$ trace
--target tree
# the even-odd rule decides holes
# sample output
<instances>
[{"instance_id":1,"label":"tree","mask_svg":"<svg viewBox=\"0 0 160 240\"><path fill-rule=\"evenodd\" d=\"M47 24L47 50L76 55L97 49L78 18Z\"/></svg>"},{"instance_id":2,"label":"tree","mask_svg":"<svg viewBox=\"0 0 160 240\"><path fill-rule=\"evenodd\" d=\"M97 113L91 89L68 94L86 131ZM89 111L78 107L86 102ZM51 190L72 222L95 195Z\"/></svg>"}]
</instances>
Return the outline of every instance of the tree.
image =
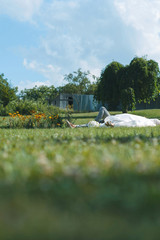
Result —
<instances>
[{"instance_id":1,"label":"tree","mask_svg":"<svg viewBox=\"0 0 160 240\"><path fill-rule=\"evenodd\" d=\"M158 84L159 70L158 63L152 60L148 60L144 58L140 58L136 57L131 62L129 66L128 77L130 85L134 90L135 94L135 97L136 101L141 102L149 102L156 97L157 90L158 88Z\"/></svg>"},{"instance_id":2,"label":"tree","mask_svg":"<svg viewBox=\"0 0 160 240\"><path fill-rule=\"evenodd\" d=\"M79 90L77 86L78 85L76 85L72 83L69 83L65 85L57 88L57 90L61 93L76 94L80 93L79 92Z\"/></svg>"},{"instance_id":3,"label":"tree","mask_svg":"<svg viewBox=\"0 0 160 240\"><path fill-rule=\"evenodd\" d=\"M130 110L133 111L131 110L135 109L135 105L136 103L135 98L135 94L133 88L126 88L128 89L123 89L121 92L121 103L122 111L123 113L127 113L129 109Z\"/></svg>"},{"instance_id":4,"label":"tree","mask_svg":"<svg viewBox=\"0 0 160 240\"><path fill-rule=\"evenodd\" d=\"M90 95L94 95L96 91L97 87L97 82L95 82L91 83L88 87L88 88L85 93L86 94Z\"/></svg>"},{"instance_id":5,"label":"tree","mask_svg":"<svg viewBox=\"0 0 160 240\"><path fill-rule=\"evenodd\" d=\"M4 78L4 74L1 74L0 77L0 103L3 104L4 108L7 104L8 105L9 102L16 99L17 98L16 93L18 89L17 87L13 88L12 88L8 82L8 81L9 80Z\"/></svg>"},{"instance_id":6,"label":"tree","mask_svg":"<svg viewBox=\"0 0 160 240\"><path fill-rule=\"evenodd\" d=\"M40 101L44 103L47 102L50 104L52 103L53 99L57 96L58 92L56 88L52 85L50 87L42 85L42 86L37 87L36 85L34 88L30 89L25 89L21 91L20 96L21 99L26 100L26 99L29 100Z\"/></svg>"},{"instance_id":7,"label":"tree","mask_svg":"<svg viewBox=\"0 0 160 240\"><path fill-rule=\"evenodd\" d=\"M98 84L97 89L95 95L96 100L101 101L102 101L103 105L105 103L109 104L108 105L109 110L115 110L120 103L120 96L119 79L118 74L120 70L124 68L124 66L118 62L113 61L113 62L106 66L106 67L102 72L99 80L97 84Z\"/></svg>"},{"instance_id":8,"label":"tree","mask_svg":"<svg viewBox=\"0 0 160 240\"><path fill-rule=\"evenodd\" d=\"M160 87L160 77L158 63L152 60L148 60L143 57L141 58L135 57L129 65L124 66L117 62L113 62L107 66L101 75L95 95L95 98L103 103L107 103L110 110L116 110L117 106L121 104L123 111L127 111L127 108L133 109L137 101L138 102L150 102L151 100L156 98L159 93Z\"/></svg>"},{"instance_id":9,"label":"tree","mask_svg":"<svg viewBox=\"0 0 160 240\"><path fill-rule=\"evenodd\" d=\"M147 98L149 103L150 101L150 100L154 99L159 95L160 85L160 73L158 63L152 60L150 60L147 62L148 66L148 74L147 83L149 87L147 90Z\"/></svg>"},{"instance_id":10,"label":"tree","mask_svg":"<svg viewBox=\"0 0 160 240\"><path fill-rule=\"evenodd\" d=\"M78 69L78 70L74 72L64 76L64 80L65 80L69 83L62 87L61 87L60 91L64 93L81 94L93 94L95 89L96 81L95 83L96 77L89 72L90 71L82 72L81 69ZM90 79L94 80L92 84Z\"/></svg>"}]
</instances>

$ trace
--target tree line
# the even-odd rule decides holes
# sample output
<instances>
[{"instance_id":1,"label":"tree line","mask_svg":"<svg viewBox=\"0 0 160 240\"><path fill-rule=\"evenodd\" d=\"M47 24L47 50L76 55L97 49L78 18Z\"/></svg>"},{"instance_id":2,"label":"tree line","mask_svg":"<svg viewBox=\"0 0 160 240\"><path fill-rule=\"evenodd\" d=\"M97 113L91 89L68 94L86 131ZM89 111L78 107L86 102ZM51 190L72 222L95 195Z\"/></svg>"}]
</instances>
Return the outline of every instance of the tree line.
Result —
<instances>
[{"instance_id":1,"label":"tree line","mask_svg":"<svg viewBox=\"0 0 160 240\"><path fill-rule=\"evenodd\" d=\"M125 66L119 63L114 61L108 65L106 67L102 72L97 84L97 88L95 94L95 98L103 103L107 103L110 110L116 110L118 105L120 105L123 112L127 112L129 110L134 110L136 102L142 102L149 103L157 97L160 92L160 73L158 63L152 60L148 60L144 57L140 58L136 57L130 62L130 64Z\"/></svg>"},{"instance_id":2,"label":"tree line","mask_svg":"<svg viewBox=\"0 0 160 240\"><path fill-rule=\"evenodd\" d=\"M64 76L64 80L68 83L63 86L60 86L56 88L55 89L54 85L48 86L43 85L38 87L36 86L30 89L26 89L22 90L17 95L18 89L17 87L13 87L8 83L8 79L4 78L4 74L0 74L0 104L4 104L2 105L5 106L11 101L17 99L28 100L41 101L42 103L46 103L51 104L53 100L59 93L80 94L92 94L94 95L96 87L97 87L97 78L88 71L84 72L80 69L78 69L78 70L74 72Z\"/></svg>"},{"instance_id":3,"label":"tree line","mask_svg":"<svg viewBox=\"0 0 160 240\"><path fill-rule=\"evenodd\" d=\"M144 102L148 103L159 95L160 91L160 72L159 68L158 63L153 60L148 60L144 57L135 57L130 63L129 65L124 65L118 62L113 61L109 64L103 69L99 78L93 75L88 71L83 71L80 69L74 72L64 76L64 80L66 80L67 84L55 88L54 85L50 86L42 86L38 87L36 86L31 89L24 89L17 95L18 89L17 87L13 87L8 83L8 79L4 78L4 74L0 74L0 106L6 107L11 101L19 100L25 101L27 100L40 101L44 103L52 104L53 100L59 93L82 94L92 94L97 101L102 102L102 104L107 104L109 110L116 110L118 106L125 112L135 109L136 102Z\"/></svg>"}]
</instances>

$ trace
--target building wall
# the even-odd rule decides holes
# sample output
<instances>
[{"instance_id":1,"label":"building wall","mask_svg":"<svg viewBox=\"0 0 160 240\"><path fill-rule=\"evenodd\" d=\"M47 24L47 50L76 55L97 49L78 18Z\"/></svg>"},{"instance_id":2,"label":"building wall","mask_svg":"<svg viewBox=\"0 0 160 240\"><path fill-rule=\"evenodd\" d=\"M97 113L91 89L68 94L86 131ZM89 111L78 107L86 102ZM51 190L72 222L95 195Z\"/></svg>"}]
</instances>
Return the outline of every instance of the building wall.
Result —
<instances>
[{"instance_id":1,"label":"building wall","mask_svg":"<svg viewBox=\"0 0 160 240\"><path fill-rule=\"evenodd\" d=\"M94 95L87 95L69 94L59 94L59 96L58 96L54 99L52 104L55 106L59 107L63 109L67 108L69 105L73 107L74 111L81 111L79 112L88 111L98 111L100 106L99 106L98 102L94 101Z\"/></svg>"},{"instance_id":2,"label":"building wall","mask_svg":"<svg viewBox=\"0 0 160 240\"><path fill-rule=\"evenodd\" d=\"M84 111L88 112L87 111L93 112L91 111L97 111L98 108L99 110L98 104L99 106L98 102L94 101L94 95L82 95L74 94L73 97L73 109L76 111L80 111L80 112Z\"/></svg>"}]
</instances>

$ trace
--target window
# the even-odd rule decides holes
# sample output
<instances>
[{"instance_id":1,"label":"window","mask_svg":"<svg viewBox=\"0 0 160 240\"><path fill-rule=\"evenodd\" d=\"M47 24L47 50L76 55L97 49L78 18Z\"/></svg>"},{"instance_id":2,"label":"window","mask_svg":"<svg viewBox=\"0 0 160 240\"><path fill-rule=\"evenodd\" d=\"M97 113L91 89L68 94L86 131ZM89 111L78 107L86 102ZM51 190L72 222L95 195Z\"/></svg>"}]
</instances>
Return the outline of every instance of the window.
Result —
<instances>
[{"instance_id":1,"label":"window","mask_svg":"<svg viewBox=\"0 0 160 240\"><path fill-rule=\"evenodd\" d=\"M73 97L68 97L68 105L72 106L73 104Z\"/></svg>"}]
</instances>

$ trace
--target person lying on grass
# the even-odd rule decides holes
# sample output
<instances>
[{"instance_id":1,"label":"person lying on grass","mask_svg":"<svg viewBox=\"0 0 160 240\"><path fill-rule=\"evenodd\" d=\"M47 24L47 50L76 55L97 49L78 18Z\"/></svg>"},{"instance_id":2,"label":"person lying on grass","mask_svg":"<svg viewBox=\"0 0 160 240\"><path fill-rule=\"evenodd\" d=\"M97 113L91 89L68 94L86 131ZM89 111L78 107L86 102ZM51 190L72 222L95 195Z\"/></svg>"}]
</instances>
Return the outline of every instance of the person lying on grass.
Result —
<instances>
[{"instance_id":1,"label":"person lying on grass","mask_svg":"<svg viewBox=\"0 0 160 240\"><path fill-rule=\"evenodd\" d=\"M95 119L95 121L90 121L90 122L86 124L78 125L73 124L67 120L66 119L67 125L71 128L90 127L140 127L155 126L160 125L160 120L158 119L151 119L144 117L132 114L126 114L128 113L114 115L110 115L110 114L105 107L101 107L99 111L98 115Z\"/></svg>"}]
</instances>

